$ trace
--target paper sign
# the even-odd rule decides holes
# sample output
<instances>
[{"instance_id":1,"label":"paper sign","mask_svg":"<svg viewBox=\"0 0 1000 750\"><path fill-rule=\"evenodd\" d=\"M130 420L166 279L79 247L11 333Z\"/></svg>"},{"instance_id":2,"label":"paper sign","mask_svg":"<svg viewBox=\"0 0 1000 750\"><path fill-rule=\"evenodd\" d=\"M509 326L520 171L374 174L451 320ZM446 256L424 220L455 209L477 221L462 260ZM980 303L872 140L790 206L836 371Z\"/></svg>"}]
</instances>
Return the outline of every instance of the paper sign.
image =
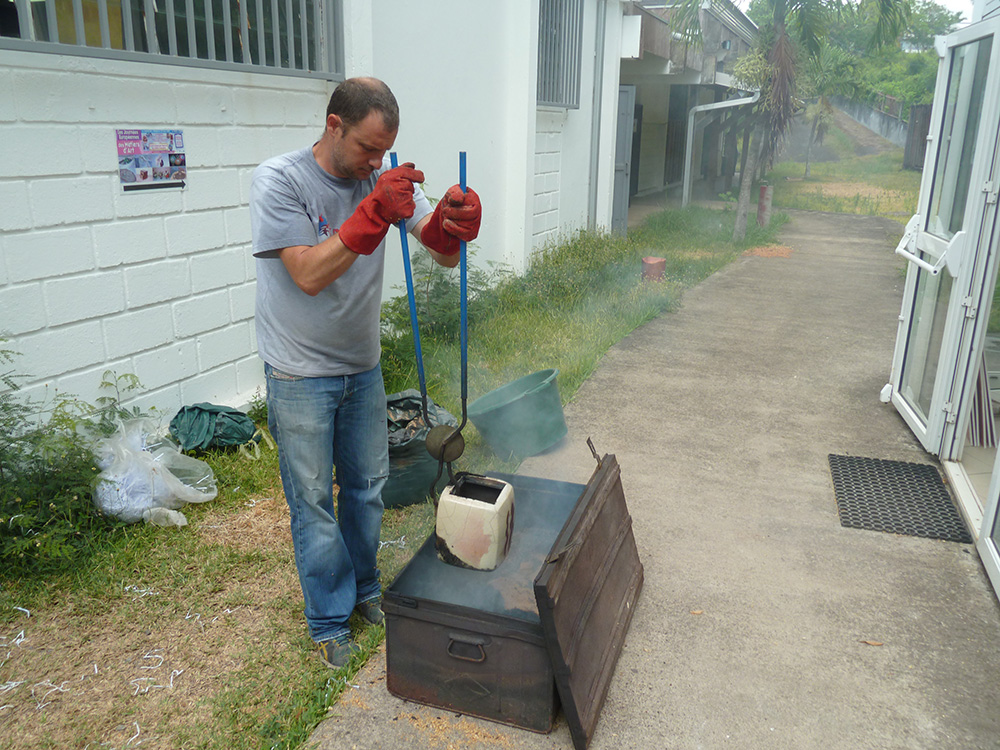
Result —
<instances>
[{"instance_id":1,"label":"paper sign","mask_svg":"<svg viewBox=\"0 0 1000 750\"><path fill-rule=\"evenodd\" d=\"M184 187L186 176L186 160L184 150L183 134L181 130L116 129L120 182L124 191L158 188Z\"/></svg>"}]
</instances>

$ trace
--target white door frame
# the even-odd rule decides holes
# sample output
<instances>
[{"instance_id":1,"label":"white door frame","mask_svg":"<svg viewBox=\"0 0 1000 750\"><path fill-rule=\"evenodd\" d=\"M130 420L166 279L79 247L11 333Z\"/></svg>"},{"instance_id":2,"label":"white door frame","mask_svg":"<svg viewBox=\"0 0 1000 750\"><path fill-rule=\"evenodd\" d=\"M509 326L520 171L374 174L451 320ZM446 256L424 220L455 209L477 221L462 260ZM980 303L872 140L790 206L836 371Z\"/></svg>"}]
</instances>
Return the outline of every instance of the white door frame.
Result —
<instances>
[{"instance_id":1,"label":"white door frame","mask_svg":"<svg viewBox=\"0 0 1000 750\"><path fill-rule=\"evenodd\" d=\"M989 182L997 135L995 123L1000 119L1000 80L1000 20L995 19L970 26L948 36L938 48L943 57L939 69L917 216L912 218L896 252L910 259L894 354L891 381L891 400L926 449L946 460L960 457L971 413L965 406L971 398L985 334L985 318L993 292L982 307L983 279L991 277L996 260L981 243L983 232L977 230L997 195ZM961 229L977 231L959 231L948 239L929 229L932 197L948 210L952 196L935 194L938 160L945 146L955 147L954 139L947 144L941 143L953 56L953 49L992 35L992 47L977 135L975 155L969 175L969 188ZM928 413L924 415L901 390L904 361L912 336L928 334L912 330L917 283L945 273L952 281ZM964 106L970 92L960 89L958 99ZM941 167L954 166L954 154ZM934 213L941 216L940 207Z\"/></svg>"}]
</instances>

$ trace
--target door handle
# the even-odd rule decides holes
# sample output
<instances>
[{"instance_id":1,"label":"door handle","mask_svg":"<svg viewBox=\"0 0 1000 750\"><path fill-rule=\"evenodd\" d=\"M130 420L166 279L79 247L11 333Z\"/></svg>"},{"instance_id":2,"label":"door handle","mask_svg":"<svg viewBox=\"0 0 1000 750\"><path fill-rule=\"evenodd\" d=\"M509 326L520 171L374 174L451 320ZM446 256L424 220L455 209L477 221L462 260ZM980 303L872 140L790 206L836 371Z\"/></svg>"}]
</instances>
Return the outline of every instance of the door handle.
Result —
<instances>
[{"instance_id":1,"label":"door handle","mask_svg":"<svg viewBox=\"0 0 1000 750\"><path fill-rule=\"evenodd\" d=\"M895 253L905 258L909 261L926 270L932 275L938 275L945 262L945 256L940 257L937 263L933 265L924 260L909 249L914 242L920 226L920 216L916 214L911 217L905 228L903 235L895 249Z\"/></svg>"}]
</instances>

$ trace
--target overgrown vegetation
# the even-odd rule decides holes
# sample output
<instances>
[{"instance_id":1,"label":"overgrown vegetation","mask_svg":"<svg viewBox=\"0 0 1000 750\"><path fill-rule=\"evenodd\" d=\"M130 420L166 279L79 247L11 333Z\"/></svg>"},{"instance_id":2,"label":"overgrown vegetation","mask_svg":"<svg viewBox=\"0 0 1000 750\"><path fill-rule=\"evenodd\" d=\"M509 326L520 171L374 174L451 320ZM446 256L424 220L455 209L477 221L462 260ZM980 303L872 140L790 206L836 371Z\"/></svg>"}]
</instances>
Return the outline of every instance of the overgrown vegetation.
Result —
<instances>
[{"instance_id":1,"label":"overgrown vegetation","mask_svg":"<svg viewBox=\"0 0 1000 750\"><path fill-rule=\"evenodd\" d=\"M886 95L896 101L888 104L898 109L898 113L905 121L913 104L931 104L938 65L938 58L933 48L935 36L947 34L962 20L962 14L950 11L931 0L915 0L910 3L909 17L896 43L874 50L869 43L877 20L876 3L869 1L833 18L828 29L827 43L850 56L855 62L847 76L852 91L849 97L876 107L886 107Z\"/></svg>"},{"instance_id":2,"label":"overgrown vegetation","mask_svg":"<svg viewBox=\"0 0 1000 750\"><path fill-rule=\"evenodd\" d=\"M856 142L832 123L823 147L827 155L820 160L813 158L808 179L802 176L803 157L798 153L792 153L793 158L778 163L766 177L773 188L772 205L777 208L831 211L841 213L880 216L904 222L916 211L921 176L919 172L902 169L902 149L889 148L880 152L859 156L855 152ZM847 117L839 114L838 120Z\"/></svg>"},{"instance_id":3,"label":"overgrown vegetation","mask_svg":"<svg viewBox=\"0 0 1000 750\"><path fill-rule=\"evenodd\" d=\"M109 372L106 401L91 408L72 400L40 422L40 407L18 401L13 371L4 372L0 406L4 497L35 514L32 528L46 537L47 566L17 565L4 564L0 573L0 681L3 688L0 730L13 748L125 746L224 748L298 748L384 637L381 629L353 623L364 651L347 669L332 673L316 659L306 631L275 452L263 446L256 461L232 449L198 454L212 466L221 491L214 501L184 508L190 525L181 530L114 523L93 513L89 497L96 469L88 441L108 427L135 381ZM500 268L473 274L470 289L470 392L473 398L513 378L547 366L559 368L561 396L568 400L609 347L638 325L677 304L684 289L734 259L747 246L769 242L781 221L737 247L729 242L734 214L696 208L656 215L627 238L584 232L538 253L523 276ZM433 398L456 412L460 409L457 274L419 264L417 273L425 357ZM384 581L392 580L433 527L432 505L422 503L385 512L379 561ZM408 311L398 300L386 305L384 369L389 390L416 387ZM498 462L471 432L464 460L480 470L514 468ZM650 254L667 259L665 281L641 281L642 258ZM266 407L259 393L248 410L261 427L266 424ZM23 522L3 506L4 533ZM13 353L7 351L2 361L13 367Z\"/></svg>"},{"instance_id":4,"label":"overgrown vegetation","mask_svg":"<svg viewBox=\"0 0 1000 750\"><path fill-rule=\"evenodd\" d=\"M95 512L91 497L98 470L93 450L94 441L113 432L116 420L138 415L122 406L122 398L141 385L134 376L106 372L102 384L103 394L94 406L67 394L59 394L48 404L20 398L14 368L0 374L3 389L0 393L0 561L6 577L42 576L82 564L102 542L122 529L117 521ZM0 348L0 364L11 369L16 361L16 351Z\"/></svg>"}]
</instances>

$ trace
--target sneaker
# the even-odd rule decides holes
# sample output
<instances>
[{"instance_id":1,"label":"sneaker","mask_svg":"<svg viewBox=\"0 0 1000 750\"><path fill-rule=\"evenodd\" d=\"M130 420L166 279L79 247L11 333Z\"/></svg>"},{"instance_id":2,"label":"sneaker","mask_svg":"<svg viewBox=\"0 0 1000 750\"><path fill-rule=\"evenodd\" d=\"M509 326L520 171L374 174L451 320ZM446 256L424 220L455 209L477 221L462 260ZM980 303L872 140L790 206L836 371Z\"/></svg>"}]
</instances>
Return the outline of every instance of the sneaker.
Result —
<instances>
[{"instance_id":1,"label":"sneaker","mask_svg":"<svg viewBox=\"0 0 1000 750\"><path fill-rule=\"evenodd\" d=\"M375 599L364 602L358 603L355 609L365 622L372 625L378 625L384 623L384 614L380 607L380 599Z\"/></svg>"},{"instance_id":2,"label":"sneaker","mask_svg":"<svg viewBox=\"0 0 1000 750\"><path fill-rule=\"evenodd\" d=\"M351 640L350 635L344 635L333 639L318 642L319 651L322 660L329 668L338 669L344 667L349 663L351 657L359 651L359 647Z\"/></svg>"}]
</instances>

